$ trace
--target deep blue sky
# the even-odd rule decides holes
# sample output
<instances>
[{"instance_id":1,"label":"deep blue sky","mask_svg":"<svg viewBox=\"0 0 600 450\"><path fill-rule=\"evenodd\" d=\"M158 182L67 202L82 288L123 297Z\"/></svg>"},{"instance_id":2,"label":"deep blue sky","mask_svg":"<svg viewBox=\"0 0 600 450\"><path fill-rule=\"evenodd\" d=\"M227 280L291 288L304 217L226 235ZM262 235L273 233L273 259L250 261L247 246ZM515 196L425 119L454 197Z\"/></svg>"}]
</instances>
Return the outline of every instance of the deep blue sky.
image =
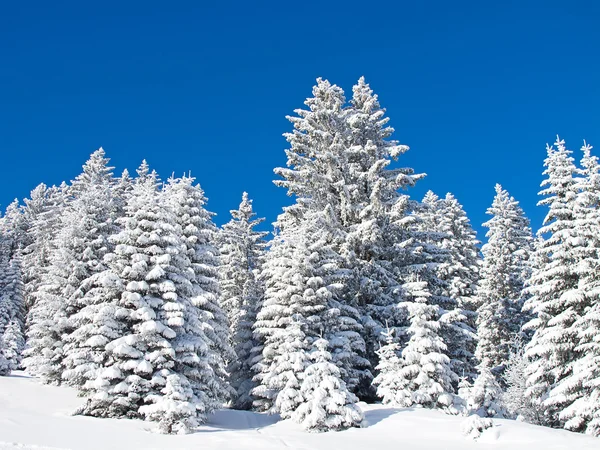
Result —
<instances>
[{"instance_id":1,"label":"deep blue sky","mask_svg":"<svg viewBox=\"0 0 600 450\"><path fill-rule=\"evenodd\" d=\"M323 77L351 92L352 84L364 74L386 108L399 141L412 147L401 163L429 175L411 192L419 199L428 188L440 194L451 190L463 204L478 229L494 194L493 185L499 181L519 200L537 229L546 211L536 206L546 142L553 142L558 132L577 153L584 137L600 152L600 2L590 1L454 2L439 1L385 2L247 2L106 2L3 2L0 6L0 198L2 208L15 197L24 198L37 183L57 184L78 174L81 165L92 151L103 145L119 173L125 166L133 171L144 157L165 178L191 170L207 192L210 209L218 213L217 224L226 221L246 189L255 200L255 209L271 223L288 200L283 190L272 185L273 167L285 164L283 133L292 130L284 116L303 106L317 77Z\"/></svg>"}]
</instances>

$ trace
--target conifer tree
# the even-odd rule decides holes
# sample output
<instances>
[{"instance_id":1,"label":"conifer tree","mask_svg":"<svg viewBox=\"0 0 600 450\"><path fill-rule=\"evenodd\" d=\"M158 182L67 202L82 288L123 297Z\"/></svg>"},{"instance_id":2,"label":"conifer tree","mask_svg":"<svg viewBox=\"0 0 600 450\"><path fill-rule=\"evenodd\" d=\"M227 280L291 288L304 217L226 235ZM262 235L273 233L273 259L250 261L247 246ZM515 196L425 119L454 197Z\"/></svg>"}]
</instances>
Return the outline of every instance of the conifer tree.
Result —
<instances>
[{"instance_id":1,"label":"conifer tree","mask_svg":"<svg viewBox=\"0 0 600 450\"><path fill-rule=\"evenodd\" d=\"M526 325L535 332L525 354L531 361L527 371L528 395L545 408L544 425L561 426L565 423L560 419L559 414L573 399L553 389L572 374L573 363L577 358L577 332L572 326L581 316L587 305L585 296L579 288L579 277L577 270L582 241L578 234L574 209L578 193L576 177L578 171L563 141L557 138L556 148L548 146L544 174L548 177L541 183L544 188L539 194L545 196L538 204L547 205L549 209L539 234L544 237L535 250L535 261L545 261L541 267L536 267L529 280L527 292L531 297L525 303L526 310L537 316Z\"/></svg>"},{"instance_id":2,"label":"conifer tree","mask_svg":"<svg viewBox=\"0 0 600 450\"><path fill-rule=\"evenodd\" d=\"M109 360L93 382L96 391L79 412L85 414L106 417L138 417L143 414L153 418L152 409L140 410L145 401L155 404L166 384L166 378L173 373L177 358L176 330L185 335L181 329L186 325L186 296L191 290L191 284L186 278L186 259L173 217L162 204L156 188L158 179L155 172L149 173L144 163L127 205L123 230L113 238L116 245L114 252L105 257L111 271L120 278L124 288L117 303L117 316L124 324L123 335L105 345ZM191 340L189 352L198 351L198 359L204 356L197 340ZM189 288L186 293L183 285Z\"/></svg>"},{"instance_id":3,"label":"conifer tree","mask_svg":"<svg viewBox=\"0 0 600 450\"><path fill-rule=\"evenodd\" d=\"M597 275L600 267L600 208L600 177L598 159L590 153L592 148L584 142L581 164L581 177L577 180L578 194L574 206L575 224L580 242L577 252L577 257L573 269L578 278L578 287L581 297L577 297L583 304L578 311L580 314L571 327L576 342L571 369L571 374L567 376L550 391L550 398L557 397L566 405L559 414L559 418L566 428L573 431L579 431L596 436L600 435L600 407L598 403L600 392L597 383L600 372L600 303L598 296L600 281Z\"/></svg>"},{"instance_id":4,"label":"conifer tree","mask_svg":"<svg viewBox=\"0 0 600 450\"><path fill-rule=\"evenodd\" d=\"M228 369L231 384L236 393L233 403L234 409L250 409L253 399L249 392L254 388L252 366L253 350L260 344L253 339L252 327L256 319L257 311L262 300L262 286L258 278L261 268L261 259L264 253L265 245L264 238L267 233L256 231L255 227L265 219L254 219L255 214L252 208L252 202L245 191L238 209L231 211L232 219L222 227L219 236L221 263L220 268L221 306L227 314L229 321L231 340L236 356L230 360Z\"/></svg>"},{"instance_id":5,"label":"conifer tree","mask_svg":"<svg viewBox=\"0 0 600 450\"><path fill-rule=\"evenodd\" d=\"M478 341L476 355L481 367L486 367L496 375L498 381L502 382L500 375L508 361L511 343L521 331L523 320L521 311L524 301L524 285L529 273L529 257L532 249L533 239L528 221L515 199L510 196L498 183L495 188L496 194L491 207L486 211L492 218L482 225L488 228L486 235L488 241L482 248L484 258L481 272L482 276L478 293Z\"/></svg>"},{"instance_id":6,"label":"conifer tree","mask_svg":"<svg viewBox=\"0 0 600 450\"><path fill-rule=\"evenodd\" d=\"M504 411L501 405L502 393L502 389L495 376L487 366L479 366L479 374L469 392L469 396L467 400L467 407L470 414L476 414L482 417L504 417Z\"/></svg>"},{"instance_id":7,"label":"conifer tree","mask_svg":"<svg viewBox=\"0 0 600 450\"><path fill-rule=\"evenodd\" d=\"M397 305L400 300L401 285L396 272L398 242L390 242L390 237L397 236L388 214L400 197L398 190L413 185L423 175L415 175L411 168L388 168L392 161L408 150L408 147L390 139L393 129L387 125L388 119L368 84L361 78L354 88L351 102L347 107L343 90L319 78L313 90L313 97L306 100L307 110L296 110L297 116L288 118L294 125L294 131L285 135L289 143L287 167L274 170L282 179L275 183L288 189L288 194L296 196L297 201L292 209L322 211L329 206L333 213L335 231L331 242L333 251L342 258L342 268L347 272L343 287L338 294L341 306L358 309L362 329L359 334L366 343L366 353L372 364L376 364L376 350L386 321L392 326L400 326ZM360 394L367 396L371 378L366 367L362 369ZM363 358L364 354L356 353L356 357Z\"/></svg>"},{"instance_id":8,"label":"conifer tree","mask_svg":"<svg viewBox=\"0 0 600 450\"><path fill-rule=\"evenodd\" d=\"M445 344L444 354L450 358L450 366L455 374L452 378L458 381L458 373L473 378L473 349L474 331L470 325L474 290L477 282L479 265L475 236L461 205L450 195L445 199L441 199L430 190L424 197L422 202L414 207L413 239L417 245L413 244L414 254L408 257L408 270L403 278L410 280L416 276L428 285L429 303L438 307L440 329L438 334Z\"/></svg>"},{"instance_id":9,"label":"conifer tree","mask_svg":"<svg viewBox=\"0 0 600 450\"><path fill-rule=\"evenodd\" d=\"M281 231L273 240L271 248L266 257L261 276L265 284L265 295L254 326L254 333L261 344L261 354L253 367L255 374L254 380L258 385L250 392L255 396L254 407L263 411L278 412L275 401L290 374L281 375L278 365L286 347L302 348L305 337L309 339L322 330L320 314L325 311L327 298L319 290L320 286L310 286L309 283L322 283L314 277L314 268L308 259L309 255L305 238L290 212L284 212L278 220ZM303 331L292 336L288 336L297 321L306 325Z\"/></svg>"},{"instance_id":10,"label":"conifer tree","mask_svg":"<svg viewBox=\"0 0 600 450\"><path fill-rule=\"evenodd\" d=\"M95 327L89 325L93 322L99 304L103 300L96 297L97 291L92 290L88 292L92 285L90 280L107 269L102 258L113 249L109 237L118 231L116 224L117 217L113 174L104 150L101 148L91 154L83 167L83 171L72 183L71 191L74 198L66 208L62 216L61 228L56 237L56 242L49 274L60 281L60 295L63 303L60 314L65 316L63 320L57 321L58 331L64 343L62 350L62 380L73 386L82 386L89 378L94 367L90 360L93 355L86 343L90 337L88 333Z\"/></svg>"},{"instance_id":11,"label":"conifer tree","mask_svg":"<svg viewBox=\"0 0 600 450\"><path fill-rule=\"evenodd\" d=\"M303 426L307 431L316 432L345 429L360 426L363 419L363 414L356 404L358 400L355 395L349 392L341 378L339 370L331 361L331 355L327 350L328 342L324 339L317 339L313 345L313 350L310 355L312 362L306 369L300 390L300 394L304 400L293 413L292 418Z\"/></svg>"},{"instance_id":12,"label":"conifer tree","mask_svg":"<svg viewBox=\"0 0 600 450\"><path fill-rule=\"evenodd\" d=\"M60 187L53 186L49 188L42 183L31 192L29 199L25 199L25 205L23 209L23 218L26 224L28 238L22 250L22 261L25 304L28 314L27 320L28 324L28 329L35 326L37 311L31 311L34 307L42 283L41 279L50 264L50 258L54 248L54 239L60 227L60 216L68 200L68 187L64 182Z\"/></svg>"},{"instance_id":13,"label":"conifer tree","mask_svg":"<svg viewBox=\"0 0 600 450\"><path fill-rule=\"evenodd\" d=\"M212 214L204 208L207 200L199 184L194 184L195 179L189 176L176 179L170 179L165 187L164 200L182 234L185 255L189 261L193 275L190 279L192 291L189 295L188 313L194 315L194 320L187 319L194 326L189 331L192 335L201 334L208 348L201 350L209 367L197 374L193 364L190 370L194 373L186 373L197 396L201 388L206 397L203 401L206 406L206 413L222 406L233 394L228 381L226 362L234 357L229 341L228 319L219 302L219 296L217 230L212 220Z\"/></svg>"},{"instance_id":14,"label":"conifer tree","mask_svg":"<svg viewBox=\"0 0 600 450\"><path fill-rule=\"evenodd\" d=\"M402 365L399 355L400 345L394 340L393 333L394 329L388 328L384 334L387 343L378 350L379 363L376 368L378 375L374 378L373 383L377 388L377 394L381 399L383 404L397 405L401 405L403 401L402 397L396 401L396 395L402 391L400 372Z\"/></svg>"},{"instance_id":15,"label":"conifer tree","mask_svg":"<svg viewBox=\"0 0 600 450\"><path fill-rule=\"evenodd\" d=\"M451 370L449 357L445 353L448 349L439 334L441 329L440 318L440 306L431 303L431 295L427 288L427 283L423 281L413 281L405 283L404 288L407 292L407 297L415 300L401 303L400 306L408 310L410 324L407 331L410 337L406 346L402 351L401 363L402 367L398 374L398 390L395 395L395 401L401 406L408 407L414 405L421 405L428 408L447 409L454 405L453 384L458 382L458 376Z\"/></svg>"},{"instance_id":16,"label":"conifer tree","mask_svg":"<svg viewBox=\"0 0 600 450\"><path fill-rule=\"evenodd\" d=\"M476 293L480 275L481 260L476 235L462 206L452 194L448 193L440 203L440 231L446 235L441 242L441 247L449 252L450 258L448 262L439 266L439 278L445 282L446 288L446 294L453 302L452 307L444 314L443 319L444 326L443 335L448 347L448 353L453 371L457 374L472 374L475 366L474 357L475 347Z\"/></svg>"}]
</instances>

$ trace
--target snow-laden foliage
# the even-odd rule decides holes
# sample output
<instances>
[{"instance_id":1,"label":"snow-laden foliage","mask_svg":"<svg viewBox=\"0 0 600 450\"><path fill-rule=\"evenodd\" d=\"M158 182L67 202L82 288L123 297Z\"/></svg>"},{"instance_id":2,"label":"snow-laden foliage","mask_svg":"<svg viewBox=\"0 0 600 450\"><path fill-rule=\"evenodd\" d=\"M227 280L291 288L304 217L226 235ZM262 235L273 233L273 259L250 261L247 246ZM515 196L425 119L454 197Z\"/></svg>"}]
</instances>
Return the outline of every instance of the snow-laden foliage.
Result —
<instances>
[{"instance_id":1,"label":"snow-laden foliage","mask_svg":"<svg viewBox=\"0 0 600 450\"><path fill-rule=\"evenodd\" d=\"M461 426L461 432L467 437L471 439L475 440L480 437L483 432L487 429L493 427L493 423L492 419L488 418L484 418L476 414L473 414L462 421Z\"/></svg>"},{"instance_id":2,"label":"snow-laden foliage","mask_svg":"<svg viewBox=\"0 0 600 450\"><path fill-rule=\"evenodd\" d=\"M548 206L548 213L538 234L545 239L537 241L535 252L537 261L545 261L543 265L534 269L528 283L527 293L531 296L525 303L525 309L536 316L526 326L535 332L525 354L531 361L527 368L528 384L527 395L545 407L544 423L553 426L564 426L564 421L559 418L560 411L577 398L555 389L572 374L573 363L577 358L577 331L573 326L581 317L588 304L585 289L581 288L578 270L582 247L587 246L576 224L575 202L578 196L578 186L576 177L579 173L563 141L557 138L556 148L548 146L544 174L548 177L541 183L544 188L539 194L545 196L538 204Z\"/></svg>"},{"instance_id":3,"label":"snow-laden foliage","mask_svg":"<svg viewBox=\"0 0 600 450\"><path fill-rule=\"evenodd\" d=\"M527 394L527 381L526 372L529 361L525 354L525 345L522 336L516 335L512 341L509 353L509 357L506 363L506 367L502 376L506 388L502 395L501 402L501 406L506 411L506 416L534 424L541 424L543 411L539 404L531 399Z\"/></svg>"},{"instance_id":4,"label":"snow-laden foliage","mask_svg":"<svg viewBox=\"0 0 600 450\"><path fill-rule=\"evenodd\" d=\"M228 370L232 387L236 392L232 405L236 409L250 409L253 401L250 391L254 388L252 368L255 350L260 344L254 339L252 330L263 295L263 286L259 279L262 260L266 244L264 240L267 232L260 232L254 229L265 219L254 219L255 214L252 208L252 202L245 191L238 209L231 211L232 219L223 226L219 234L219 241L221 265L219 269L221 293L220 303L229 320L231 340L235 355L229 362Z\"/></svg>"},{"instance_id":5,"label":"snow-laden foliage","mask_svg":"<svg viewBox=\"0 0 600 450\"><path fill-rule=\"evenodd\" d=\"M481 248L484 258L481 273L481 279L477 293L478 308L477 331L478 340L476 354L480 366L487 367L498 375L505 367L509 358L510 344L520 332L523 324L522 314L524 282L529 278L529 257L532 249L533 239L528 221L515 199L510 196L498 183L495 188L496 193L492 205L486 212L493 217L482 225L488 228L486 235L487 243Z\"/></svg>"},{"instance_id":6,"label":"snow-laden foliage","mask_svg":"<svg viewBox=\"0 0 600 450\"><path fill-rule=\"evenodd\" d=\"M360 315L361 335L366 344L366 353L373 367L377 362L376 354L386 322L392 327L401 326L397 305L401 300L401 283L395 270L397 243L389 239L401 235L395 232L389 214L396 202L405 200L397 190L412 186L423 175L417 175L409 168L389 168L391 162L407 151L408 147L390 139L394 130L387 125L389 120L369 86L362 77L353 88L353 96L348 105L341 88L319 78L310 98L305 101L307 108L295 110L297 116L287 117L294 125L293 132L284 134L291 147L286 151L288 167L274 169L283 178L275 182L298 199L292 210L322 211L327 207L331 208L334 228L331 250L338 255L347 275L338 295L342 307L356 308ZM355 388L363 395L369 395L370 374L365 367L359 377L363 381ZM396 214L409 214L399 207Z\"/></svg>"},{"instance_id":7,"label":"snow-laden foliage","mask_svg":"<svg viewBox=\"0 0 600 450\"><path fill-rule=\"evenodd\" d=\"M404 402L402 396L396 401L396 396L402 393L402 389L400 373L402 365L399 355L400 346L395 340L393 334L394 329L388 329L383 333L387 343L377 351L379 358L379 363L375 369L379 372L373 381L373 385L377 387L377 396L381 399L383 404L388 404L398 406L402 406Z\"/></svg>"},{"instance_id":8,"label":"snow-laden foliage","mask_svg":"<svg viewBox=\"0 0 600 450\"><path fill-rule=\"evenodd\" d=\"M487 366L478 366L479 373L472 386L469 390L469 394L466 400L468 414L476 414L482 417L504 417L504 411L501 404L502 394L502 389L495 376Z\"/></svg>"},{"instance_id":9,"label":"snow-laden foliage","mask_svg":"<svg viewBox=\"0 0 600 450\"><path fill-rule=\"evenodd\" d=\"M340 430L360 426L363 419L363 413L356 404L358 400L355 395L349 392L340 375L339 369L331 361L331 354L327 351L328 343L325 339L318 339L314 342L310 357L312 362L306 369L300 389L300 395L303 400L292 415L292 419L303 426L309 432L320 432L334 430Z\"/></svg>"},{"instance_id":10,"label":"snow-laden foliage","mask_svg":"<svg viewBox=\"0 0 600 450\"><path fill-rule=\"evenodd\" d=\"M266 258L261 277L265 284L265 295L254 326L255 336L260 340L262 353L254 367L257 386L252 392L257 398L254 403L256 408L278 412L273 408L273 401L277 397L281 384L274 375L277 371L277 357L285 351L281 347L293 322L298 321L304 323L303 330L308 340L308 349L315 338L324 337L330 342L332 358L349 388L358 386L366 374L370 377L367 361L361 356L366 348L359 333L358 314L354 308L343 304L339 297L348 273L341 268L341 258L332 248L332 208L327 208L322 213L304 212L303 222L294 217L292 211L287 211L277 220L280 231L274 238Z\"/></svg>"},{"instance_id":11,"label":"snow-laden foliage","mask_svg":"<svg viewBox=\"0 0 600 450\"><path fill-rule=\"evenodd\" d=\"M405 284L405 288L412 301L403 302L399 305L408 311L410 322L407 332L410 337L408 343L402 350L401 365L397 382L398 390L395 395L395 401L398 405L406 407L417 405L429 408L448 409L454 404L453 383L458 382L458 378L451 368L450 363L450 358L446 355L447 347L440 335L441 326L440 321L440 306L431 303L431 295L425 281L414 281Z\"/></svg>"},{"instance_id":12,"label":"snow-laden foliage","mask_svg":"<svg viewBox=\"0 0 600 450\"><path fill-rule=\"evenodd\" d=\"M219 265L217 243L217 230L212 220L212 213L205 209L207 200L202 189L191 176L178 179L170 179L163 193L164 203L173 216L182 244L183 255L191 265L187 270L189 278L185 280L186 287L181 289L188 289L187 283L191 281L191 291L186 295L189 300L184 310L187 317L186 332L194 336L202 336L203 341L195 344L203 347L197 354L205 357L203 363L209 366L198 372L194 346L189 346L184 339L179 341L182 348L186 348L190 362L178 367L186 367L185 373L190 379L193 390L204 389L205 395L206 411L210 411L223 405L233 394L228 379L225 362L232 359L234 354L230 344L230 339L227 316L219 304ZM182 363L180 355L178 364ZM181 259L182 264L188 264Z\"/></svg>"},{"instance_id":13,"label":"snow-laden foliage","mask_svg":"<svg viewBox=\"0 0 600 450\"><path fill-rule=\"evenodd\" d=\"M105 417L144 417L150 420L160 420L160 429L166 432L184 432L205 420L206 414L222 404L223 398L219 398L221 382L215 372L211 344L204 331L203 317L191 298L198 293L194 288L196 278L180 226L170 204L163 199L165 194L157 191L157 176L143 164L126 206L122 231L113 237L115 250L104 258L111 272L121 279L111 284L123 289L114 307L116 316L124 328L121 335L106 344L107 360L95 379L88 384L92 395L79 413Z\"/></svg>"}]
</instances>

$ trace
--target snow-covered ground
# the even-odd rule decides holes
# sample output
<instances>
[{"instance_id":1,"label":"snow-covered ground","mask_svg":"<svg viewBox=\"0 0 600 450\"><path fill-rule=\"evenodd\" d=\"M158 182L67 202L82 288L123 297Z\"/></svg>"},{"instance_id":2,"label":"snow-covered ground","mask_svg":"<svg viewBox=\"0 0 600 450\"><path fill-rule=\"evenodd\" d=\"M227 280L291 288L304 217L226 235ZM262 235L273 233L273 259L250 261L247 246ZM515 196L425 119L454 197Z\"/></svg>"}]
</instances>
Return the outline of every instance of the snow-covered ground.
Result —
<instances>
[{"instance_id":1,"label":"snow-covered ground","mask_svg":"<svg viewBox=\"0 0 600 450\"><path fill-rule=\"evenodd\" d=\"M318 449L331 450L396 449L409 450L428 449L461 450L465 449L526 450L543 450L564 449L575 450L600 449L600 439L558 430L553 430L505 420L494 421L494 428L485 431L478 441L469 440L462 435L460 429L462 418L448 416L437 412L420 409L396 409L378 405L361 405L365 411L366 421L365 428L319 434L309 434L290 421L277 421L277 417L248 412L224 410L213 415L209 423L193 435L175 436L158 435L149 431L153 425L142 421L102 419L69 415L82 401L72 389L42 385L20 372L8 377L0 377L0 450L42 450L71 449L75 450L158 449L220 449L296 449L301 450Z\"/></svg>"}]
</instances>

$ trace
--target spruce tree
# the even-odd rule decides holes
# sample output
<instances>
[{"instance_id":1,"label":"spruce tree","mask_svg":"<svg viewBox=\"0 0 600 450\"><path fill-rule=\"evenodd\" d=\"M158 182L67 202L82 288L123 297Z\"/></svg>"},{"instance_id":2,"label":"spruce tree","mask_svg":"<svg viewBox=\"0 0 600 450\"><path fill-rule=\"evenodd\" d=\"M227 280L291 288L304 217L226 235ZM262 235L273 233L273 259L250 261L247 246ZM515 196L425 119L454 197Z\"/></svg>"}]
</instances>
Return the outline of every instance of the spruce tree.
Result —
<instances>
[{"instance_id":1,"label":"spruce tree","mask_svg":"<svg viewBox=\"0 0 600 450\"><path fill-rule=\"evenodd\" d=\"M481 367L485 367L495 373L498 381L502 382L501 374L508 361L511 343L521 331L524 319L521 312L524 301L523 289L529 272L529 260L533 242L529 222L515 199L510 196L498 183L495 188L496 193L492 205L487 212L492 218L482 225L489 229L485 236L489 239L482 249L484 259L481 271L482 275L477 297L479 303L477 324L478 340L476 355Z\"/></svg>"},{"instance_id":2,"label":"spruce tree","mask_svg":"<svg viewBox=\"0 0 600 450\"><path fill-rule=\"evenodd\" d=\"M572 374L573 363L578 357L577 344L578 338L573 324L581 317L586 306L586 297L579 288L578 259L583 241L579 238L574 208L578 194L576 177L578 171L563 141L557 138L556 148L548 146L544 173L547 177L542 183L543 189L539 194L545 196L538 204L548 207L548 213L538 234L544 236L535 249L535 260L545 264L535 268L528 282L527 294L531 296L525 303L525 309L536 316L526 326L535 332L525 354L532 361L527 370L528 396L545 408L544 425L561 426L565 423L558 415L574 399L553 389Z\"/></svg>"},{"instance_id":3,"label":"spruce tree","mask_svg":"<svg viewBox=\"0 0 600 450\"><path fill-rule=\"evenodd\" d=\"M405 283L406 297L414 300L401 303L400 306L407 309L410 322L407 332L410 338L401 355L401 368L398 374L397 389L394 400L401 406L406 407L420 405L427 408L448 409L454 404L453 384L458 382L458 376L451 370L450 359L446 354L447 347L440 336L441 327L440 318L440 306L431 303L432 299L426 282L417 280Z\"/></svg>"},{"instance_id":4,"label":"spruce tree","mask_svg":"<svg viewBox=\"0 0 600 450\"><path fill-rule=\"evenodd\" d=\"M212 214L204 208L207 200L200 185L194 183L195 179L189 176L176 179L171 178L166 185L163 196L165 204L173 216L175 223L181 231L185 256L191 265L191 291L188 295L190 303L186 307L189 315L194 315L187 320L193 326L187 330L193 335L203 335L202 339L208 347L197 352L205 359L207 367L199 372L193 363L190 367L181 366L189 379L193 390L197 396L202 397L198 392L203 391L206 413L222 406L233 394L228 381L226 361L233 359L233 351L229 342L229 333L227 317L219 302L219 296L217 230L212 220ZM201 341L196 345L205 346ZM194 360L193 353L189 356Z\"/></svg>"},{"instance_id":5,"label":"spruce tree","mask_svg":"<svg viewBox=\"0 0 600 450\"><path fill-rule=\"evenodd\" d=\"M313 349L310 355L312 362L306 369L300 390L300 394L303 399L303 403L299 405L292 415L293 420L302 425L307 431L316 432L345 429L360 426L363 419L363 414L356 404L358 400L355 395L349 392L342 379L338 367L331 362L331 355L327 350L328 344L325 339L317 339L313 345Z\"/></svg>"},{"instance_id":6,"label":"spruce tree","mask_svg":"<svg viewBox=\"0 0 600 450\"><path fill-rule=\"evenodd\" d=\"M114 253L108 254L105 259L111 271L120 278L123 288L117 303L117 316L123 323L123 334L105 346L109 359L92 384L95 388L95 392L79 412L85 414L104 417L135 417L146 416L150 419L154 418L153 408L140 409L147 402L154 406L161 397L168 376L173 374L178 357L178 350L196 354L192 359L184 362L205 368L206 343L193 338L183 347L175 339L187 336L185 328L187 324L186 309L191 286L186 274L190 264L185 253L173 215L165 208L157 191L157 177L154 171L149 173L145 164L140 167L139 176L127 205L122 230L114 237L115 247ZM193 411L193 418L197 417L198 411Z\"/></svg>"},{"instance_id":7,"label":"spruce tree","mask_svg":"<svg viewBox=\"0 0 600 450\"><path fill-rule=\"evenodd\" d=\"M258 278L261 268L261 262L265 249L265 232L260 232L254 229L265 219L254 219L255 214L252 208L252 202L245 191L238 209L231 211L232 219L223 226L219 234L219 240L221 263L219 271L221 293L220 304L228 316L231 340L235 355L229 362L228 370L231 384L236 393L232 403L234 409L250 409L253 401L250 391L254 388L252 367L254 355L253 350L260 344L254 340L252 329L259 306L262 301L262 286Z\"/></svg>"},{"instance_id":8,"label":"spruce tree","mask_svg":"<svg viewBox=\"0 0 600 450\"><path fill-rule=\"evenodd\" d=\"M566 405L558 417L568 430L585 432L592 435L600 436L600 407L598 403L600 392L597 383L600 372L600 340L597 336L600 332L600 303L598 296L600 281L597 275L600 267L600 221L600 177L598 159L590 153L592 148L584 142L581 164L581 177L577 180L578 194L574 206L575 224L580 242L576 263L573 268L578 277L578 287L584 306L571 328L576 338L571 373L551 390L550 396L562 398Z\"/></svg>"},{"instance_id":9,"label":"spruce tree","mask_svg":"<svg viewBox=\"0 0 600 450\"><path fill-rule=\"evenodd\" d=\"M404 403L402 397L396 401L396 395L402 392L402 386L400 382L401 379L399 375L402 365L399 355L400 346L394 339L393 333L394 329L388 328L384 334L387 343L379 349L377 353L379 357L379 363L375 369L378 371L378 375L374 378L373 383L377 388L377 394L381 399L383 404L387 404L396 406Z\"/></svg>"}]
</instances>

